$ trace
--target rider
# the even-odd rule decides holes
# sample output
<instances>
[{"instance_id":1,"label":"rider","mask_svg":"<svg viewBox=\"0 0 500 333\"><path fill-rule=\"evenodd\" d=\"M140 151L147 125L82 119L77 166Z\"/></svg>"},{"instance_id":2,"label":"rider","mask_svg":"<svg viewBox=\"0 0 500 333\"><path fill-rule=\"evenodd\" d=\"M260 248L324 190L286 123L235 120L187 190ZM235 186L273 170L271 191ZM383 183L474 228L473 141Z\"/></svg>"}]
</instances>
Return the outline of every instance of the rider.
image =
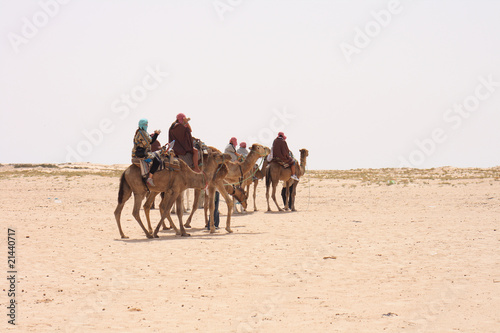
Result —
<instances>
[{"instance_id":1,"label":"rider","mask_svg":"<svg viewBox=\"0 0 500 333\"><path fill-rule=\"evenodd\" d=\"M296 175L296 171L295 160L290 156L290 152L288 146L286 142L287 137L285 136L283 132L279 132L278 137L274 140L272 148L273 159L274 158L286 164L290 165L292 175L291 179L298 181L300 180Z\"/></svg>"},{"instance_id":2,"label":"rider","mask_svg":"<svg viewBox=\"0 0 500 333\"><path fill-rule=\"evenodd\" d=\"M193 139L191 134L192 130L189 122L190 118L187 118L183 113L179 113L176 117L176 121L172 124L169 130L169 142L175 141L173 148L174 151L177 156L182 156L188 153L192 153L193 157L193 163L194 165L193 170L198 173L201 172L198 165L199 158L197 149L193 147Z\"/></svg>"},{"instance_id":3,"label":"rider","mask_svg":"<svg viewBox=\"0 0 500 333\"><path fill-rule=\"evenodd\" d=\"M155 142L157 138L161 131L156 129L151 137L147 132L148 124L148 119L140 119L134 138L134 146L132 152L132 158L146 158L146 161L152 159L153 162L148 176L147 182L149 186L154 186L153 175L159 167L159 161L155 158L150 155L151 151L151 144Z\"/></svg>"},{"instance_id":4,"label":"rider","mask_svg":"<svg viewBox=\"0 0 500 333\"><path fill-rule=\"evenodd\" d=\"M249 152L246 147L247 147L246 142L241 142L239 146L241 147L236 151L236 152L242 156L246 158L246 157L249 153Z\"/></svg>"},{"instance_id":5,"label":"rider","mask_svg":"<svg viewBox=\"0 0 500 333\"><path fill-rule=\"evenodd\" d=\"M231 157L231 161L233 162L237 160L240 155L236 150L237 143L237 139L234 137L232 137L229 142L225 149L224 153L226 153L230 155Z\"/></svg>"}]
</instances>

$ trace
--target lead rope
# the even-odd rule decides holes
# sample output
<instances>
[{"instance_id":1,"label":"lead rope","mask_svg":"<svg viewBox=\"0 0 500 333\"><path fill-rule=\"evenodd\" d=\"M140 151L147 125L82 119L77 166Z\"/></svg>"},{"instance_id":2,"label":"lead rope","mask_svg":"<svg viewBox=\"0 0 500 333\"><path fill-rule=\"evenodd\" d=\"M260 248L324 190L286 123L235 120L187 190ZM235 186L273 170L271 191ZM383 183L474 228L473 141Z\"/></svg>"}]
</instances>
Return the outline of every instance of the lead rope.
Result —
<instances>
[{"instance_id":1,"label":"lead rope","mask_svg":"<svg viewBox=\"0 0 500 333\"><path fill-rule=\"evenodd\" d=\"M259 167L255 171L251 173L249 177L242 180L240 184L239 182L233 183L227 183L230 185L241 185L241 183L249 179L253 178L258 170L259 169L262 167L264 160L265 157L264 156L261 160ZM241 166L240 167L241 169Z\"/></svg>"}]
</instances>

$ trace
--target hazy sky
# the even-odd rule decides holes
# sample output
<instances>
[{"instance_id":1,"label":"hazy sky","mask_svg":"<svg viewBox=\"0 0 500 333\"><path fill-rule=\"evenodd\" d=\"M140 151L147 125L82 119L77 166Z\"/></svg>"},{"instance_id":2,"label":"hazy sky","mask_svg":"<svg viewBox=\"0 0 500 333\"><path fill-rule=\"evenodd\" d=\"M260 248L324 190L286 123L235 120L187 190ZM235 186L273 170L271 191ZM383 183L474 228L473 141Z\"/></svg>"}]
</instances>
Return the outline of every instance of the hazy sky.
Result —
<instances>
[{"instance_id":1,"label":"hazy sky","mask_svg":"<svg viewBox=\"0 0 500 333\"><path fill-rule=\"evenodd\" d=\"M222 150L232 136L249 144L257 142L270 146L278 131L283 130L294 153L303 148L309 149L308 169L334 169L394 167L474 166L485 167L500 165L500 0L450 1L254 0L66 0L12 1L0 0L0 88L1 132L0 163L57 163L83 161L108 164L129 162L134 132L140 118L149 118L149 130L161 129L160 141L165 144L169 126L180 111L192 118L193 135Z\"/></svg>"}]
</instances>

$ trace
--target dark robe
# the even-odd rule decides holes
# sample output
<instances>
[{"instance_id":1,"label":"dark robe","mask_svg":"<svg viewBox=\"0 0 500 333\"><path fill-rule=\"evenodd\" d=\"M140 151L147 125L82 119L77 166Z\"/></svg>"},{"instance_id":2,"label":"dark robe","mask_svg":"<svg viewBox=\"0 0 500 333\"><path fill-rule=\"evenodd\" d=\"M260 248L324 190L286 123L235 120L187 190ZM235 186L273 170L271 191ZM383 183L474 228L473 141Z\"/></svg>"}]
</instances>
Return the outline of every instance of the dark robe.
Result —
<instances>
[{"instance_id":1,"label":"dark robe","mask_svg":"<svg viewBox=\"0 0 500 333\"><path fill-rule=\"evenodd\" d=\"M294 162L289 153L289 149L287 144L285 140L283 138L279 137L274 140L272 150L273 148L273 158L278 159L283 162L290 164L290 165L294 163Z\"/></svg>"},{"instance_id":2,"label":"dark robe","mask_svg":"<svg viewBox=\"0 0 500 333\"><path fill-rule=\"evenodd\" d=\"M170 128L169 133L169 142L175 141L173 149L176 155L184 155L187 153L193 153L193 141L191 133L189 128L176 122L174 122Z\"/></svg>"}]
</instances>

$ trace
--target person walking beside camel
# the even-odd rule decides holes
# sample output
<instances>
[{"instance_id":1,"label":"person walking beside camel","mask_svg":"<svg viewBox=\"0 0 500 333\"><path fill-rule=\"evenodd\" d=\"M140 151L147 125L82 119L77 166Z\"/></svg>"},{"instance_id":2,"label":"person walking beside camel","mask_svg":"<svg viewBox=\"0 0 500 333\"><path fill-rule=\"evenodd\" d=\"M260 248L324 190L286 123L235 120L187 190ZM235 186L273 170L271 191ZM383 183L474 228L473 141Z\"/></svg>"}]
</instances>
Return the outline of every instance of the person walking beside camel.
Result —
<instances>
[{"instance_id":1,"label":"person walking beside camel","mask_svg":"<svg viewBox=\"0 0 500 333\"><path fill-rule=\"evenodd\" d=\"M134 138L134 146L132 152L132 158L146 158L146 162L153 162L148 174L147 184L154 187L153 176L159 166L159 161L149 154L152 152L151 147L152 143L156 142L157 138L161 131L156 129L151 137L147 132L148 124L148 119L140 119Z\"/></svg>"},{"instance_id":2,"label":"person walking beside camel","mask_svg":"<svg viewBox=\"0 0 500 333\"><path fill-rule=\"evenodd\" d=\"M290 151L286 142L287 137L285 136L283 132L279 132L278 137L274 140L273 144L272 149L273 158L282 163L286 167L287 165L290 166L291 172L292 174L290 178L296 181L300 181L296 174L295 160L290 156Z\"/></svg>"},{"instance_id":3,"label":"person walking beside camel","mask_svg":"<svg viewBox=\"0 0 500 333\"><path fill-rule=\"evenodd\" d=\"M192 130L189 122L190 118L187 118L183 113L179 113L176 117L176 121L172 124L169 130L169 142L175 141L173 148L174 151L177 156L183 156L189 153L193 154L193 170L198 173L202 172L200 171L198 164L199 158L198 154L198 150L193 146L193 139L191 134Z\"/></svg>"}]
</instances>

